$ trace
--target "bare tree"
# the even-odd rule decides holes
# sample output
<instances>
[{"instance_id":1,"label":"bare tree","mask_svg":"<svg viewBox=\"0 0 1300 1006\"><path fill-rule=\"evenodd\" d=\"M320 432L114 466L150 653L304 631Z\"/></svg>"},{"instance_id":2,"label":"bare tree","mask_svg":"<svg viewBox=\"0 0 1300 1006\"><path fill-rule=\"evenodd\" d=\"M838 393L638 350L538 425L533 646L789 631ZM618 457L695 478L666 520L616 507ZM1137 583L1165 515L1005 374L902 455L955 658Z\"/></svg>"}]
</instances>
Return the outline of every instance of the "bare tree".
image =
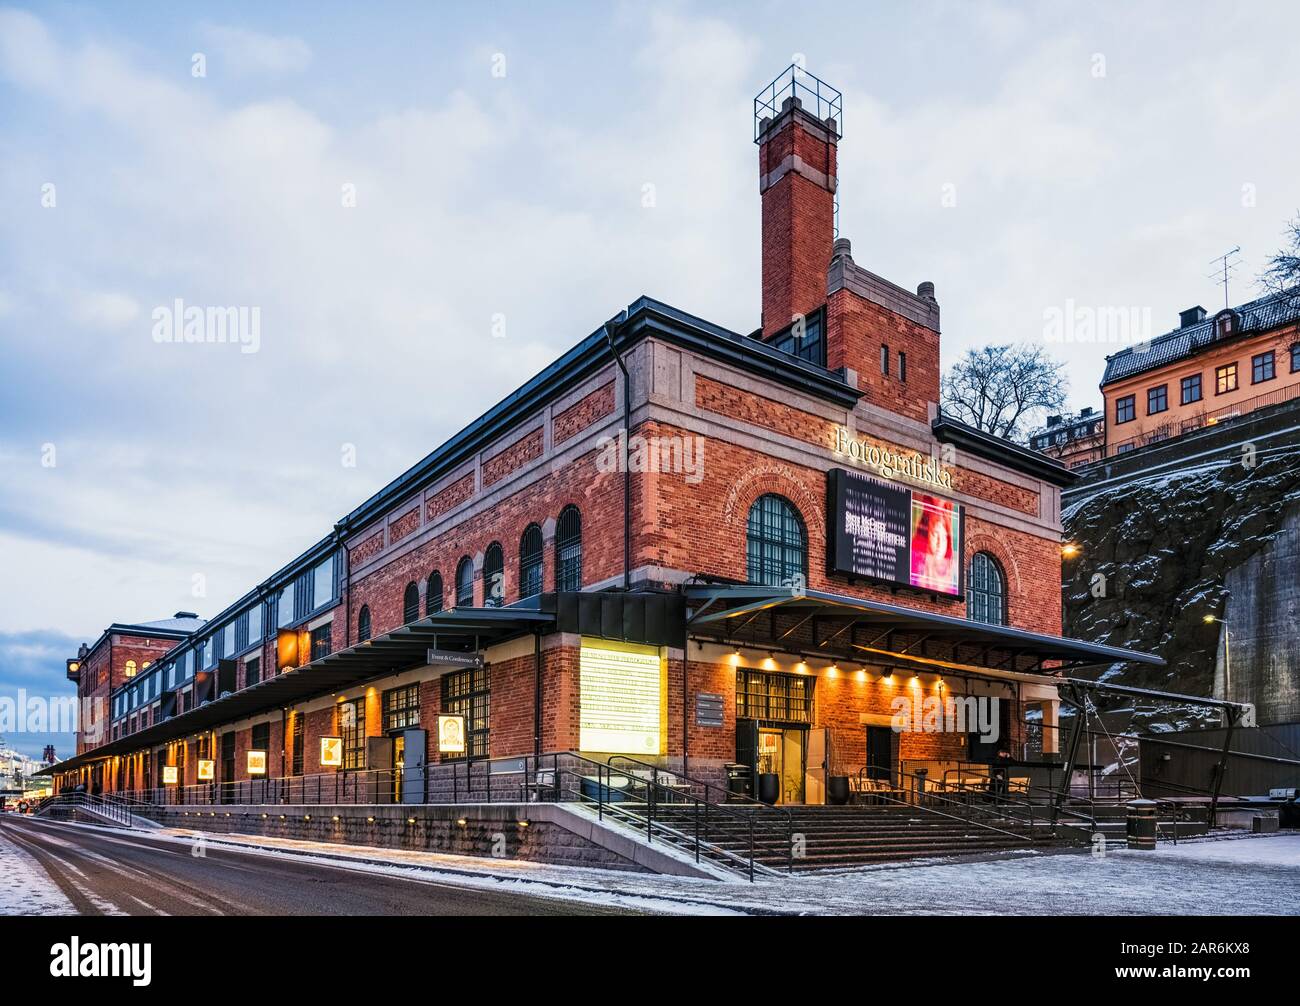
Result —
<instances>
[{"instance_id":1,"label":"bare tree","mask_svg":"<svg viewBox=\"0 0 1300 1006\"><path fill-rule=\"evenodd\" d=\"M1289 245L1278 251L1269 261L1269 265L1260 278L1263 286L1270 293L1288 295L1293 301L1300 301L1300 215L1287 224L1285 235Z\"/></svg>"},{"instance_id":2,"label":"bare tree","mask_svg":"<svg viewBox=\"0 0 1300 1006\"><path fill-rule=\"evenodd\" d=\"M1029 417L1037 411L1063 408L1067 387L1063 363L1052 359L1043 348L1026 344L1004 344L968 350L964 357L949 369L942 382L942 406L945 414L993 435L1018 441L1025 439Z\"/></svg>"}]
</instances>

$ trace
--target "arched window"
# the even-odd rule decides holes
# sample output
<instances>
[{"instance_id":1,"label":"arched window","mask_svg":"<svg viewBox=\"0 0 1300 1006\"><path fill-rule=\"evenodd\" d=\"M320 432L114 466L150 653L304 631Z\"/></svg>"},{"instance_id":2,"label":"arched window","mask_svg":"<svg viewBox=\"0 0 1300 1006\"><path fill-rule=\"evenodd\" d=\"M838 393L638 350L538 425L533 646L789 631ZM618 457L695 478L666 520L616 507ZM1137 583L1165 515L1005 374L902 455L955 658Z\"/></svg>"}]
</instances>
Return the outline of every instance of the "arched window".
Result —
<instances>
[{"instance_id":1,"label":"arched window","mask_svg":"<svg viewBox=\"0 0 1300 1006\"><path fill-rule=\"evenodd\" d=\"M403 602L403 624L409 624L419 619L419 600L418 587L414 582L410 582L405 588Z\"/></svg>"},{"instance_id":2,"label":"arched window","mask_svg":"<svg viewBox=\"0 0 1300 1006\"><path fill-rule=\"evenodd\" d=\"M1004 573L994 557L985 552L976 552L972 558L968 574L967 593L968 619L996 625L1006 625L1006 594Z\"/></svg>"},{"instance_id":3,"label":"arched window","mask_svg":"<svg viewBox=\"0 0 1300 1006\"><path fill-rule=\"evenodd\" d=\"M434 571L428 578L426 586L426 598L425 611L426 615L431 615L441 611L443 607L443 583L440 573Z\"/></svg>"},{"instance_id":4,"label":"arched window","mask_svg":"<svg viewBox=\"0 0 1300 1006\"><path fill-rule=\"evenodd\" d=\"M543 539L541 528L535 522L527 527L522 536L520 546L520 597L525 598L539 594L542 589Z\"/></svg>"},{"instance_id":5,"label":"arched window","mask_svg":"<svg viewBox=\"0 0 1300 1006\"><path fill-rule=\"evenodd\" d=\"M486 549L483 572L484 590L484 605L490 607L502 606L504 602L504 558L502 546L498 542L494 542Z\"/></svg>"},{"instance_id":6,"label":"arched window","mask_svg":"<svg viewBox=\"0 0 1300 1006\"><path fill-rule=\"evenodd\" d=\"M133 660L127 660L125 664L124 675L127 678L133 678L137 672L137 663Z\"/></svg>"},{"instance_id":7,"label":"arched window","mask_svg":"<svg viewBox=\"0 0 1300 1006\"><path fill-rule=\"evenodd\" d=\"M568 505L561 512L557 523L556 542L556 589L560 591L577 591L581 589L582 574L581 516L576 506Z\"/></svg>"},{"instance_id":8,"label":"arched window","mask_svg":"<svg viewBox=\"0 0 1300 1006\"><path fill-rule=\"evenodd\" d=\"M796 508L785 498L771 493L758 498L750 508L747 524L747 575L749 583L773 586L806 586L807 564L806 536L803 522Z\"/></svg>"},{"instance_id":9,"label":"arched window","mask_svg":"<svg viewBox=\"0 0 1300 1006\"><path fill-rule=\"evenodd\" d=\"M456 599L455 603L457 607L473 607L473 563L469 556L465 556L459 562L456 572Z\"/></svg>"},{"instance_id":10,"label":"arched window","mask_svg":"<svg viewBox=\"0 0 1300 1006\"><path fill-rule=\"evenodd\" d=\"M358 616L358 641L363 642L370 639L372 630L371 619L371 615L368 606L363 605Z\"/></svg>"}]
</instances>

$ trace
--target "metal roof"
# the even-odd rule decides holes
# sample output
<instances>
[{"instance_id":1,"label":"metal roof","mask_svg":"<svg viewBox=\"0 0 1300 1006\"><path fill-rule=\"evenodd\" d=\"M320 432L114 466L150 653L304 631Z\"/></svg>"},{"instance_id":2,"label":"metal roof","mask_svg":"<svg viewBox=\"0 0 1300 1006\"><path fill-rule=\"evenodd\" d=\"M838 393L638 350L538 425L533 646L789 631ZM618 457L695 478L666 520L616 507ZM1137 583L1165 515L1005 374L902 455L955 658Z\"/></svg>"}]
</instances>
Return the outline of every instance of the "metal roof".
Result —
<instances>
[{"instance_id":1,"label":"metal roof","mask_svg":"<svg viewBox=\"0 0 1300 1006\"><path fill-rule=\"evenodd\" d=\"M999 625L993 625L956 616L910 608L884 602L823 592L764 586L689 585L684 588L692 609L687 619L694 628L711 625L723 630L724 636L733 625L739 626L744 616L775 610L842 617L868 628L912 634L925 639L967 646L980 646L1042 661L1057 661L1078 666L1130 661L1163 667L1165 660L1152 654ZM852 644L866 663L878 662L906 666L924 661L923 653L893 652Z\"/></svg>"},{"instance_id":2,"label":"metal roof","mask_svg":"<svg viewBox=\"0 0 1300 1006\"><path fill-rule=\"evenodd\" d=\"M1170 331L1145 343L1129 347L1108 357L1106 369L1101 382L1102 386L1185 359L1215 343L1214 328L1217 314L1196 323ZM1300 320L1300 294L1293 292L1268 295L1234 308L1238 318L1238 329L1231 338L1268 331Z\"/></svg>"},{"instance_id":3,"label":"metal roof","mask_svg":"<svg viewBox=\"0 0 1300 1006\"><path fill-rule=\"evenodd\" d=\"M219 723L230 723L249 716L350 687L374 679L426 664L428 650L450 640L451 648L474 652L476 648L545 629L554 623L556 615L532 607L512 606L497 608L455 608L440 612L375 638L264 679L252 687L230 693L45 769L41 774L53 774L108 757L132 752L191 734Z\"/></svg>"}]
</instances>

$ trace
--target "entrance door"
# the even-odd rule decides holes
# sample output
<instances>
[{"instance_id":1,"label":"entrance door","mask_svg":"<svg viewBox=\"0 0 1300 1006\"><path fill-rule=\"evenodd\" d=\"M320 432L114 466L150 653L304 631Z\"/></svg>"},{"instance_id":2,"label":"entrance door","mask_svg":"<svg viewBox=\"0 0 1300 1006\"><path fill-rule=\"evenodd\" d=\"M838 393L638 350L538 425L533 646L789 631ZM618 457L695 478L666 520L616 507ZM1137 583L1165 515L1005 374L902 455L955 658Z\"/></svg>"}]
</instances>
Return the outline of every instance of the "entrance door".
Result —
<instances>
[{"instance_id":1,"label":"entrance door","mask_svg":"<svg viewBox=\"0 0 1300 1006\"><path fill-rule=\"evenodd\" d=\"M807 804L824 804L829 755L829 731L826 727L809 730L807 737L807 747L804 800Z\"/></svg>"},{"instance_id":2,"label":"entrance door","mask_svg":"<svg viewBox=\"0 0 1300 1006\"><path fill-rule=\"evenodd\" d=\"M893 776L893 731L891 727L867 725L866 730L866 764L868 778L889 782Z\"/></svg>"},{"instance_id":3,"label":"entrance door","mask_svg":"<svg viewBox=\"0 0 1300 1006\"><path fill-rule=\"evenodd\" d=\"M402 734L398 734L393 737L392 744L391 766L392 770L392 799L394 803L403 803L403 778L405 762L406 737Z\"/></svg>"},{"instance_id":4,"label":"entrance door","mask_svg":"<svg viewBox=\"0 0 1300 1006\"><path fill-rule=\"evenodd\" d=\"M806 728L760 728L758 732L758 748L757 769L759 776L775 776L777 789L776 803L800 803L804 802L806 740L808 732ZM759 792L763 789L760 777Z\"/></svg>"}]
</instances>

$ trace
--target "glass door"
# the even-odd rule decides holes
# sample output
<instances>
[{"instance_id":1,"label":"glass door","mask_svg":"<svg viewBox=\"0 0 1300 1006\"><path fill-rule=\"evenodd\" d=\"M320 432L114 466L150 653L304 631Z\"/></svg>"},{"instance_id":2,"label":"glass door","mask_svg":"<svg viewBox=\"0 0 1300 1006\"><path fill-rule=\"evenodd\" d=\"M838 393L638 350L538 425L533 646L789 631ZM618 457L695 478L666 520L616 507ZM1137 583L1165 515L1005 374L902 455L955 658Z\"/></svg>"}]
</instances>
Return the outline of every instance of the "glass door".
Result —
<instances>
[{"instance_id":1,"label":"glass door","mask_svg":"<svg viewBox=\"0 0 1300 1006\"><path fill-rule=\"evenodd\" d=\"M393 803L403 803L402 787L405 764L405 751L406 739L404 735L400 733L393 736L392 741L392 757Z\"/></svg>"}]
</instances>

